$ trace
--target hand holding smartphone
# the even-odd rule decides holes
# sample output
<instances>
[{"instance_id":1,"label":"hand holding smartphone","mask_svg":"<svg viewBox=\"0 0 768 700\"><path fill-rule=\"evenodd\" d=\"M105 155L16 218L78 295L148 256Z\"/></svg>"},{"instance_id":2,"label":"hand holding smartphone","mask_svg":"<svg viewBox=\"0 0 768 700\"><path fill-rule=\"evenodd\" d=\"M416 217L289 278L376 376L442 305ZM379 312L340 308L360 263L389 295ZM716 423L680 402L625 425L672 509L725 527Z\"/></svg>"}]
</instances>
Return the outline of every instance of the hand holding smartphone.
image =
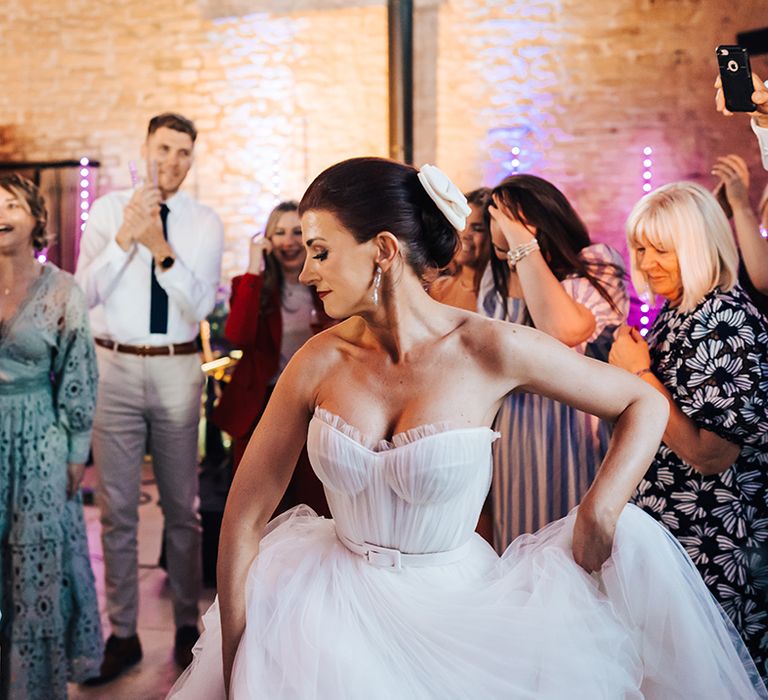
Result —
<instances>
[{"instance_id":1,"label":"hand holding smartphone","mask_svg":"<svg viewBox=\"0 0 768 700\"><path fill-rule=\"evenodd\" d=\"M737 45L720 45L716 49L721 85L725 102L725 108L731 112L754 112L757 108L752 99L752 95L755 89L747 50Z\"/></svg>"}]
</instances>

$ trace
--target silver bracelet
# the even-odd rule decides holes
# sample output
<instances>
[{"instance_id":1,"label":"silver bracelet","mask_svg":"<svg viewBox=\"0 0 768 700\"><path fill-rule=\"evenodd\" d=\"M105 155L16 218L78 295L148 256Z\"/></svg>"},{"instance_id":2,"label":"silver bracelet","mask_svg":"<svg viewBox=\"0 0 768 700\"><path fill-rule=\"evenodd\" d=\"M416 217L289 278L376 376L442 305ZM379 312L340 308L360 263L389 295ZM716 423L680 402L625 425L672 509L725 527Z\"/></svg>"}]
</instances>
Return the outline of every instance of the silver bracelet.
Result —
<instances>
[{"instance_id":1,"label":"silver bracelet","mask_svg":"<svg viewBox=\"0 0 768 700\"><path fill-rule=\"evenodd\" d=\"M538 242L534 237L530 242L522 244L507 252L507 257L509 268L513 271L517 264L524 258L533 252L540 249Z\"/></svg>"}]
</instances>

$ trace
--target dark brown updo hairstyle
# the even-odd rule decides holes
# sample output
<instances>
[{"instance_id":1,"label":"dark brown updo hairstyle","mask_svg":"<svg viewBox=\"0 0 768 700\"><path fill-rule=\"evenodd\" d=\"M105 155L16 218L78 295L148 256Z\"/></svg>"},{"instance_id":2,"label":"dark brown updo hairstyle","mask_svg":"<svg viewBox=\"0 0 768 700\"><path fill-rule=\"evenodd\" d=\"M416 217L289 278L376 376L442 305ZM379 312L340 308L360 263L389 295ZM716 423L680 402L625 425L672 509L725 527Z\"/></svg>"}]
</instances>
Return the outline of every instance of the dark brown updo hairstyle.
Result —
<instances>
[{"instance_id":1,"label":"dark brown updo hairstyle","mask_svg":"<svg viewBox=\"0 0 768 700\"><path fill-rule=\"evenodd\" d=\"M32 246L37 253L46 248L49 242L46 229L48 216L44 198L38 187L29 180L15 173L0 175L0 187L18 199L26 211L35 219L36 223L31 235Z\"/></svg>"},{"instance_id":2,"label":"dark brown updo hairstyle","mask_svg":"<svg viewBox=\"0 0 768 700\"><path fill-rule=\"evenodd\" d=\"M579 251L592 244L587 228L566 197L556 186L544 179L530 174L518 174L507 177L492 190L491 194L512 217L519 221L523 220L537 231L536 237L543 256L552 272L559 281L571 275L586 278L614 310L618 310L615 302L598 278L601 268L610 267L618 274L623 274L622 270L609 263L583 261ZM491 263L495 289L502 301L505 315L508 292L509 268L506 261L492 254ZM490 224L490 214L486 208L485 221Z\"/></svg>"},{"instance_id":3,"label":"dark brown updo hairstyle","mask_svg":"<svg viewBox=\"0 0 768 700\"><path fill-rule=\"evenodd\" d=\"M457 232L437 207L420 183L416 168L390 160L371 157L348 159L330 167L317 176L305 193L299 205L300 216L311 210L320 210L332 213L359 243L367 242L383 231L389 231L404 244L407 261L419 277L430 268L442 268L450 262L458 245Z\"/></svg>"}]
</instances>

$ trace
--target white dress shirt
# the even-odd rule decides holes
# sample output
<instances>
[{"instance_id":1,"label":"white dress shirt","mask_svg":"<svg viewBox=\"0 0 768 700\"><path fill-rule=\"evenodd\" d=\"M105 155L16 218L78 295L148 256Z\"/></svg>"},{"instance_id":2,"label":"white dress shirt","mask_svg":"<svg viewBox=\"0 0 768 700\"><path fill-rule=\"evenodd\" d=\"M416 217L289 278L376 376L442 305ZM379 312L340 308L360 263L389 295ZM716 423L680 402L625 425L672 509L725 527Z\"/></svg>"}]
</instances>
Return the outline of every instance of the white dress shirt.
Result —
<instances>
[{"instance_id":1,"label":"white dress shirt","mask_svg":"<svg viewBox=\"0 0 768 700\"><path fill-rule=\"evenodd\" d=\"M90 310L91 326L94 336L132 345L164 345L188 342L197 336L199 323L212 311L219 281L223 243L223 225L217 214L210 208L200 204L185 192L178 192L165 202L169 210L167 220L168 242L175 255L174 266L166 270L156 267L157 281L169 296L167 334L150 333L151 252L144 245L135 244L125 252L114 240L123 220L123 212L133 193L133 189L109 193L93 203L81 242L75 277L85 293Z\"/></svg>"},{"instance_id":2,"label":"white dress shirt","mask_svg":"<svg viewBox=\"0 0 768 700\"><path fill-rule=\"evenodd\" d=\"M752 128L757 137L760 149L762 163L765 170L768 170L768 127L761 127L757 125L756 120L752 117L751 122Z\"/></svg>"}]
</instances>

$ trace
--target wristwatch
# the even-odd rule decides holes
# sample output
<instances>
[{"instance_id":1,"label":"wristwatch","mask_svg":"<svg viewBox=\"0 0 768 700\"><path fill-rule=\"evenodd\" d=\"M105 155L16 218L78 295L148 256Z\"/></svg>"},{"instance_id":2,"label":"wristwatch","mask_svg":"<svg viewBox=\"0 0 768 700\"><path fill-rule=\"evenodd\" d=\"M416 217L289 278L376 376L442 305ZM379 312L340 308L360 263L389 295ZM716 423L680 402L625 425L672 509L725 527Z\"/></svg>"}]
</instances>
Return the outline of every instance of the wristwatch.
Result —
<instances>
[{"instance_id":1,"label":"wristwatch","mask_svg":"<svg viewBox=\"0 0 768 700\"><path fill-rule=\"evenodd\" d=\"M173 256L167 255L160 260L158 264L161 268L166 270L171 268L175 262L175 258Z\"/></svg>"}]
</instances>

